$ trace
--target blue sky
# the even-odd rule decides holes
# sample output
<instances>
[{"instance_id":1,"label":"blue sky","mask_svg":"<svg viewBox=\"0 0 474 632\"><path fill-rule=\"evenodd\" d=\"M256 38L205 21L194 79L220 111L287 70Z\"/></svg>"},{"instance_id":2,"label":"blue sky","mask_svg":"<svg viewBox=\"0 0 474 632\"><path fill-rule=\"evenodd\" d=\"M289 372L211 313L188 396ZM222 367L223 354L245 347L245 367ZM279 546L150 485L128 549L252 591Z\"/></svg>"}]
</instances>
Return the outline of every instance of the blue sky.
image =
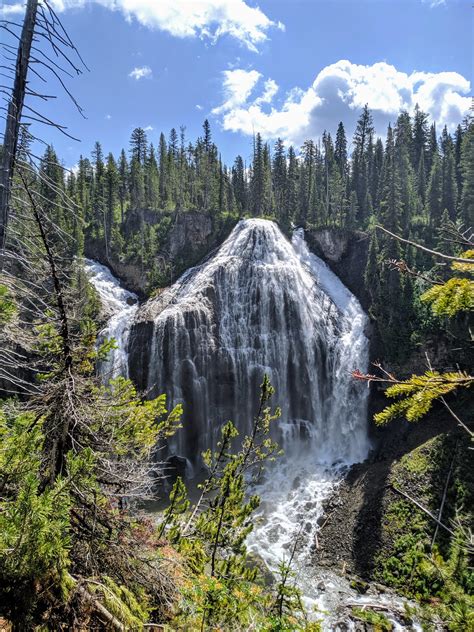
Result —
<instances>
[{"instance_id":1,"label":"blue sky","mask_svg":"<svg viewBox=\"0 0 474 632\"><path fill-rule=\"evenodd\" d=\"M417 102L441 124L456 125L469 107L472 81L473 8L468 0L263 0L257 4L251 0L54 0L54 5L91 71L67 83L84 109L87 119L83 120L63 95L40 110L65 124L82 141L78 144L48 129L41 130L42 137L52 142L67 166L74 166L80 153L88 156L95 140L100 140L105 152L127 148L131 130L138 125L148 129L148 138L157 144L159 132L185 124L188 137L193 140L200 132L203 119L209 117L214 137L226 162L230 163L238 153L250 157L252 131L260 131L269 141L279 135L297 146L307 137L317 138L325 127L334 134L339 120L344 120L349 135L365 101L373 109L377 130L382 134L401 106L411 110ZM21 16L21 1L7 0L0 12L12 20Z\"/></svg>"}]
</instances>

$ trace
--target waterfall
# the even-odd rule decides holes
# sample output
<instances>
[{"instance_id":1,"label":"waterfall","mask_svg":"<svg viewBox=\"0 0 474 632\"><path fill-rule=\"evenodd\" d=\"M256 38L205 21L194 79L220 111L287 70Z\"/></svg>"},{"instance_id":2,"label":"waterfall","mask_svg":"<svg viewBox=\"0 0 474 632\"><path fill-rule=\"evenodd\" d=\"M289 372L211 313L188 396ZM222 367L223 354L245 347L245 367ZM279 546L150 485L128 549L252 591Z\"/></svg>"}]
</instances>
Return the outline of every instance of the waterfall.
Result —
<instances>
[{"instance_id":1,"label":"waterfall","mask_svg":"<svg viewBox=\"0 0 474 632\"><path fill-rule=\"evenodd\" d=\"M107 360L101 362L99 369L101 374L107 378L121 376L128 377L128 344L131 325L138 308L138 297L133 293L123 288L107 267L89 259L84 259L84 268L89 279L99 295L102 304L110 314L106 327L100 332L98 342L114 338L116 348L112 349L108 355Z\"/></svg>"},{"instance_id":2,"label":"waterfall","mask_svg":"<svg viewBox=\"0 0 474 632\"><path fill-rule=\"evenodd\" d=\"M297 232L291 243L273 222L260 219L241 220L218 251L201 265L188 271L175 285L147 304L132 329L130 347L130 376L154 395L165 392L171 403L184 403L185 415L182 430L171 445L172 452L196 461L202 450L215 445L221 424L231 418L243 435L250 430L264 373L268 374L276 392L274 403L282 409L277 436L286 451L310 451L322 464L351 463L365 458L368 446L366 431L366 389L350 378L353 368L365 369L367 365L367 340L364 334L366 318L358 302L321 261L307 250L302 233ZM144 356L143 339L150 349Z\"/></svg>"},{"instance_id":3,"label":"waterfall","mask_svg":"<svg viewBox=\"0 0 474 632\"><path fill-rule=\"evenodd\" d=\"M375 598L357 595L348 580L331 570L316 568L310 557L323 516L323 503L337 488L348 465L366 458L369 447L366 424L368 390L350 377L352 369L366 370L368 362L367 318L357 300L323 262L308 250L302 229L294 232L291 243L273 222L259 219L241 220L220 249L200 265L187 271L173 286L138 308L136 296L123 288L106 267L86 259L85 269L111 316L100 337L116 339L118 345L100 371L105 374L130 376L141 389L150 389L150 396L166 392L170 406L182 402L185 407L184 426L169 449L175 454L199 462L199 452L215 443L220 425L232 418L242 435L249 430L264 372L268 374L276 390L275 404L283 409L277 433L286 455L270 465L256 490L262 501L248 545L274 571L282 558L288 557L298 534L298 549L292 561L305 602L314 619L322 619L325 632L355 630L355 623L339 616L346 602L363 604ZM380 603L402 609L405 601L387 594L378 596ZM389 614L395 631L407 629ZM422 630L418 623L411 629Z\"/></svg>"}]
</instances>

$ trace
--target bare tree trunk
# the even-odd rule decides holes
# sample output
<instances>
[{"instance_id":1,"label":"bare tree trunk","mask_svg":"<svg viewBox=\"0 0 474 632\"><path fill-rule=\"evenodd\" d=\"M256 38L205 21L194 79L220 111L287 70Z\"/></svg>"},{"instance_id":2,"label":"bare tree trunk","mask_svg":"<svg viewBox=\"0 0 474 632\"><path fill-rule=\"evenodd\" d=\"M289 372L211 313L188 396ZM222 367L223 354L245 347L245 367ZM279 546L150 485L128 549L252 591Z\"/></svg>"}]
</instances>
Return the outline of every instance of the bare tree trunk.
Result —
<instances>
[{"instance_id":1,"label":"bare tree trunk","mask_svg":"<svg viewBox=\"0 0 474 632\"><path fill-rule=\"evenodd\" d=\"M27 0L27 6L17 54L14 83L11 98L8 106L3 143L3 151L0 170L0 253L4 250L9 216L9 208L11 193L11 186L19 135L21 118L26 90L27 78L32 42L36 23L38 0Z\"/></svg>"}]
</instances>

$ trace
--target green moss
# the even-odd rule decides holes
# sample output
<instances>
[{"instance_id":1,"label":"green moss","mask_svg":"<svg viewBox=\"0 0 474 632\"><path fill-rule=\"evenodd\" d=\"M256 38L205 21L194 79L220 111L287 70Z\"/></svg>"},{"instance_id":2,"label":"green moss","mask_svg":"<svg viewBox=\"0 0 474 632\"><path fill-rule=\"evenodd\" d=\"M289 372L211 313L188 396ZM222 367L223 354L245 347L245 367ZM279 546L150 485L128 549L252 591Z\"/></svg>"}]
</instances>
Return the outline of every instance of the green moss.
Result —
<instances>
[{"instance_id":1,"label":"green moss","mask_svg":"<svg viewBox=\"0 0 474 632\"><path fill-rule=\"evenodd\" d=\"M455 632L462 630L474 630L474 625L472 620L474 577L468 563L464 543L466 539L465 529L472 518L472 469L469 464L469 442L447 435L442 435L432 439L403 457L399 462L393 465L388 484L410 495L435 515L438 513L449 472L450 478L441 520L457 533L453 538L442 528L438 530L434 547L432 543L436 523L408 499L403 498L395 492L387 492L382 523L382 544L375 559L374 579L391 587L401 594L426 605L423 609L428 621L434 617L443 621L445 629Z\"/></svg>"},{"instance_id":2,"label":"green moss","mask_svg":"<svg viewBox=\"0 0 474 632\"><path fill-rule=\"evenodd\" d=\"M426 473L430 467L431 463L424 452L420 450L414 450L414 451L403 456L400 462L401 467L402 467L411 473L419 474Z\"/></svg>"},{"instance_id":3,"label":"green moss","mask_svg":"<svg viewBox=\"0 0 474 632\"><path fill-rule=\"evenodd\" d=\"M393 625L383 614L370 609L357 608L353 608L352 612L353 618L366 622L373 626L374 632L391 632L393 629Z\"/></svg>"}]
</instances>

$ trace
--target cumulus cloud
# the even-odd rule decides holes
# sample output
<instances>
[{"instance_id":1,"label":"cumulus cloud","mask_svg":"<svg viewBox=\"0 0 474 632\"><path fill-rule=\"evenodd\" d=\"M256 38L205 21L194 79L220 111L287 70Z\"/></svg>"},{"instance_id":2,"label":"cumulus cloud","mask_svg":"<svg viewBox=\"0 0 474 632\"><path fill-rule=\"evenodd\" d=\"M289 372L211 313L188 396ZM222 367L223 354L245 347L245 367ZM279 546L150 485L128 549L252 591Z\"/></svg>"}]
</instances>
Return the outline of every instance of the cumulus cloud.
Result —
<instances>
[{"instance_id":1,"label":"cumulus cloud","mask_svg":"<svg viewBox=\"0 0 474 632\"><path fill-rule=\"evenodd\" d=\"M149 126L143 127L144 131L149 132L153 131L154 129L155 128L151 125L147 125Z\"/></svg>"},{"instance_id":2,"label":"cumulus cloud","mask_svg":"<svg viewBox=\"0 0 474 632\"><path fill-rule=\"evenodd\" d=\"M271 103L273 99L277 93L279 89L278 85L273 79L269 79L265 81L263 94L255 100L255 104Z\"/></svg>"},{"instance_id":3,"label":"cumulus cloud","mask_svg":"<svg viewBox=\"0 0 474 632\"><path fill-rule=\"evenodd\" d=\"M235 70L227 70L222 73L224 78L223 83L224 101L222 105L213 109L213 114L229 113L245 106L254 88L262 75L255 70L246 71L240 68Z\"/></svg>"},{"instance_id":4,"label":"cumulus cloud","mask_svg":"<svg viewBox=\"0 0 474 632\"><path fill-rule=\"evenodd\" d=\"M12 4L4 4L0 9L0 17L6 18L20 14L24 13L25 5L21 2L16 2Z\"/></svg>"},{"instance_id":5,"label":"cumulus cloud","mask_svg":"<svg viewBox=\"0 0 474 632\"><path fill-rule=\"evenodd\" d=\"M275 102L278 86L274 80L268 78L258 90L257 86L263 76L255 70L248 71L241 69L223 71L223 103L213 110L213 114L219 117L224 130L243 133L249 135L259 131L266 139L279 137L299 146L305 139L319 137L325 129L334 132L339 121L344 121L347 133L352 134L361 109L367 103L372 111L377 132L383 135L389 122L393 122L401 109L412 111L417 103L440 125L446 125L451 129L458 124L469 109L469 81L456 72L441 72L437 73L415 72L407 74L384 62L366 66L354 64L346 60L341 60L324 68L307 89L294 88L287 93L280 103Z\"/></svg>"},{"instance_id":6,"label":"cumulus cloud","mask_svg":"<svg viewBox=\"0 0 474 632\"><path fill-rule=\"evenodd\" d=\"M138 81L139 80L145 78L151 78L152 76L152 71L150 67L148 66L144 66L140 67L136 67L130 72L128 76Z\"/></svg>"},{"instance_id":7,"label":"cumulus cloud","mask_svg":"<svg viewBox=\"0 0 474 632\"><path fill-rule=\"evenodd\" d=\"M273 27L284 31L284 24L271 20L260 8L250 6L243 0L201 0L197 1L183 0L50 0L53 7L58 13L70 9L78 9L93 3L115 11L120 11L128 21L135 20L148 28L161 30L179 38L194 37L205 38L214 42L226 35L237 40L250 50L257 52L258 46L268 39L268 31ZM0 10L0 15L6 16L24 12L24 4L20 2L3 6Z\"/></svg>"}]
</instances>

